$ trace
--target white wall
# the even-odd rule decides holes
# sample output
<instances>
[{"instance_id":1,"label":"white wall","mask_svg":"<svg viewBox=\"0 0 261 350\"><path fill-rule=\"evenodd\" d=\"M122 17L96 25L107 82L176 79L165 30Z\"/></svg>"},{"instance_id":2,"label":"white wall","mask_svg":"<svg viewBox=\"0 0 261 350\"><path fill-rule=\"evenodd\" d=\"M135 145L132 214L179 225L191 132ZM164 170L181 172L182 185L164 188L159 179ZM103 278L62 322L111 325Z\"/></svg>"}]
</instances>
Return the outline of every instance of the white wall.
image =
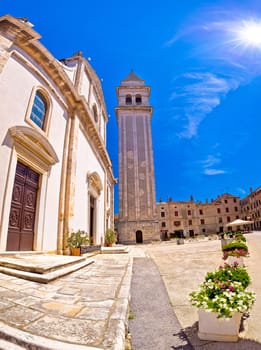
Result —
<instances>
[{"instance_id":1,"label":"white wall","mask_svg":"<svg viewBox=\"0 0 261 350\"><path fill-rule=\"evenodd\" d=\"M38 86L43 86L48 91L42 81L35 75L30 72L22 65L18 63L16 59L11 58L6 65L0 77L0 121L1 125L0 132L0 157L1 161L0 184L0 219L2 215L3 206L10 206L10 201L4 204L7 179L13 183L14 179L14 172L11 180L9 176L8 171L11 160L12 148L12 143L10 137L7 137L9 128L14 126L23 125L31 127L25 119L27 109L33 87ZM38 233L44 237L42 241L43 245L41 250L51 250L56 249L57 243L57 230L58 216L59 198L61 175L61 170L64 142L64 136L67 120L67 115L55 96L50 93L52 104L50 124L47 138L58 156L59 162L54 165L47 176L47 183L46 192L41 191L41 197L42 213L44 210L44 221L39 221ZM9 145L4 144L8 141Z\"/></svg>"},{"instance_id":2,"label":"white wall","mask_svg":"<svg viewBox=\"0 0 261 350\"><path fill-rule=\"evenodd\" d=\"M102 182L103 189L99 197L96 202L96 212L98 215L96 219L96 239L97 243L100 243L100 239L104 234L104 183L105 175L103 170L95 155L90 146L86 141L83 131L79 130L78 142L77 165L76 174L77 182L75 185L75 196L74 219L74 229L78 229L78 228L86 230L89 234L89 224L87 216L89 212L87 174L90 172L97 172Z\"/></svg>"}]
</instances>

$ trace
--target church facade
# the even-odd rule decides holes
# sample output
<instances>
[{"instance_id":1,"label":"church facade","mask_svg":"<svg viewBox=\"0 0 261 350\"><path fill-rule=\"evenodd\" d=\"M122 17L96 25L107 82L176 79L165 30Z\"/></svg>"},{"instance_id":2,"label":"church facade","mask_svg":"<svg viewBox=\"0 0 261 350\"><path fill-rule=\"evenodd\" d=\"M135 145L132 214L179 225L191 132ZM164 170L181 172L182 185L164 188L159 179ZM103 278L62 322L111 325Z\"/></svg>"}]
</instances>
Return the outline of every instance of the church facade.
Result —
<instances>
[{"instance_id":1,"label":"church facade","mask_svg":"<svg viewBox=\"0 0 261 350\"><path fill-rule=\"evenodd\" d=\"M117 88L118 105L115 110L118 124L119 136L119 214L117 222L117 229L119 242L127 244L149 242L153 240L159 240L160 237L156 207L154 166L151 128L152 108L149 103L150 87L145 85L145 81L141 79L132 71L121 83Z\"/></svg>"},{"instance_id":2,"label":"church facade","mask_svg":"<svg viewBox=\"0 0 261 350\"><path fill-rule=\"evenodd\" d=\"M88 232L94 244L102 244L106 230L113 227L114 222L113 211L113 198L115 180L113 175L111 162L106 149L106 133L107 113L100 81L93 69L80 52L66 59L58 60L39 42L40 35L32 29L32 24L25 19L18 19L8 15L0 17L0 141L0 161L1 165L0 182L0 251L33 251L67 253L66 240L70 231L80 229Z\"/></svg>"}]
</instances>

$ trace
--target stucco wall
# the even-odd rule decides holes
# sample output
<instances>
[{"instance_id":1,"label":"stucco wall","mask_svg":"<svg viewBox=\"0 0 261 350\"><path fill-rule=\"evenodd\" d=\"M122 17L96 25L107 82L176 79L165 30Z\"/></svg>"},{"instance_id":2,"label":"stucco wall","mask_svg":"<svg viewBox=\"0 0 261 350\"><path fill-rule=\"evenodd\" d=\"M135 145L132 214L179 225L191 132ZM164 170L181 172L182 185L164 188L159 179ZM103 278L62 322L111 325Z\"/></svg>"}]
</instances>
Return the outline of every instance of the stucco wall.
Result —
<instances>
[{"instance_id":1,"label":"stucco wall","mask_svg":"<svg viewBox=\"0 0 261 350\"><path fill-rule=\"evenodd\" d=\"M52 250L56 249L57 241L57 232L59 200L59 193L61 177L61 161L63 156L64 136L67 120L67 113L58 101L56 97L48 89L42 80L37 77L35 73L28 71L24 65L19 63L16 58L11 57L4 68L0 77L0 94L1 98L0 109L0 118L1 122L0 135L0 140L1 144L0 151L1 166L0 181L0 211L2 214L3 205L10 207L10 202L5 195L7 190L10 191L10 186L7 188L7 179L13 183L14 181L14 173L9 174L9 170L11 159L13 142L8 133L8 129L14 126L19 126L23 125L31 127L25 119L31 95L34 87L38 87L42 86L49 94L51 101L51 111L48 134L46 136L58 156L59 162L54 165L46 176L47 182L45 193L40 189L41 197L45 199L42 203L42 212L45 218L44 221L39 219L37 227L38 234L42 236L42 250Z\"/></svg>"},{"instance_id":2,"label":"stucco wall","mask_svg":"<svg viewBox=\"0 0 261 350\"><path fill-rule=\"evenodd\" d=\"M105 176L104 171L101 166L94 152L90 146L86 141L85 137L81 129L79 129L78 140L78 147L77 158L76 175L77 181L75 184L75 195L74 218L73 222L74 226L74 229L83 229L89 233L89 201L88 192L89 190L88 175L94 172L96 172L101 180L103 189L101 191L99 196L96 200L96 220L95 227L96 243L100 243L101 239L104 234L104 192Z\"/></svg>"}]
</instances>

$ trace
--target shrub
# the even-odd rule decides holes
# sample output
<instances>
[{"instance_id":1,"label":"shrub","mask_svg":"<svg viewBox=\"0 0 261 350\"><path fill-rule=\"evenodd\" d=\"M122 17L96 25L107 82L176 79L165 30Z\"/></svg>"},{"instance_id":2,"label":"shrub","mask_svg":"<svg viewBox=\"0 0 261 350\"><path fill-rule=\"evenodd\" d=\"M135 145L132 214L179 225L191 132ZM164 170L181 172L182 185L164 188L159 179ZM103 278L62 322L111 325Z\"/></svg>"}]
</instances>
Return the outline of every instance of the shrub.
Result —
<instances>
[{"instance_id":1,"label":"shrub","mask_svg":"<svg viewBox=\"0 0 261 350\"><path fill-rule=\"evenodd\" d=\"M234 237L234 241L245 242L246 242L246 239L243 234L239 231L235 233Z\"/></svg>"},{"instance_id":2,"label":"shrub","mask_svg":"<svg viewBox=\"0 0 261 350\"><path fill-rule=\"evenodd\" d=\"M223 259L227 259L228 256L234 256L239 257L244 256L248 256L249 254L247 245L243 242L239 241L233 241L233 242L226 244L222 247L223 253Z\"/></svg>"},{"instance_id":3,"label":"shrub","mask_svg":"<svg viewBox=\"0 0 261 350\"><path fill-rule=\"evenodd\" d=\"M89 243L89 237L86 231L78 229L80 230L71 232L67 239L68 246L71 248L76 248L82 246L80 245L85 245Z\"/></svg>"},{"instance_id":4,"label":"shrub","mask_svg":"<svg viewBox=\"0 0 261 350\"><path fill-rule=\"evenodd\" d=\"M218 318L224 317L227 318L231 318L234 312L238 312L245 313L251 308L255 301L255 292L247 291L245 287L250 283L250 279L246 270L243 268L235 266L231 266L227 264L227 266L221 267L216 272L208 272L203 283L199 285L199 289L190 293L189 295L192 305L212 312L216 312Z\"/></svg>"},{"instance_id":5,"label":"shrub","mask_svg":"<svg viewBox=\"0 0 261 350\"><path fill-rule=\"evenodd\" d=\"M116 239L116 235L114 231L112 229L108 229L106 232L105 237L105 243L111 243L111 244L115 243Z\"/></svg>"},{"instance_id":6,"label":"shrub","mask_svg":"<svg viewBox=\"0 0 261 350\"><path fill-rule=\"evenodd\" d=\"M251 279L245 267L242 267L235 263L231 265L226 263L225 262L224 266L220 266L218 270L214 272L208 272L206 276L207 281L208 280L215 280L215 278L219 279L221 281L225 281L229 280L235 282L241 282L241 283L244 288L248 287L251 282Z\"/></svg>"}]
</instances>

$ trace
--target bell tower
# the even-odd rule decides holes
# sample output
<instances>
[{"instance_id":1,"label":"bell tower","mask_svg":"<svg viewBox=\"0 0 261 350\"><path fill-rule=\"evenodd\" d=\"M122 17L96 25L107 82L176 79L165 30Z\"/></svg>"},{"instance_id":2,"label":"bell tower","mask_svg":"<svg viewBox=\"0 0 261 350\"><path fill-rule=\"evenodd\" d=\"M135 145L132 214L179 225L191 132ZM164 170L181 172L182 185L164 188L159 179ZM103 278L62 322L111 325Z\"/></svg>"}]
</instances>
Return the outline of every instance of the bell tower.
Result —
<instances>
[{"instance_id":1,"label":"bell tower","mask_svg":"<svg viewBox=\"0 0 261 350\"><path fill-rule=\"evenodd\" d=\"M149 103L150 87L132 71L120 84L117 88L118 105L115 109L118 124L119 136L119 217L117 227L120 242L130 244L147 242L160 239L156 209L155 186L153 154L151 128L152 108Z\"/></svg>"}]
</instances>

